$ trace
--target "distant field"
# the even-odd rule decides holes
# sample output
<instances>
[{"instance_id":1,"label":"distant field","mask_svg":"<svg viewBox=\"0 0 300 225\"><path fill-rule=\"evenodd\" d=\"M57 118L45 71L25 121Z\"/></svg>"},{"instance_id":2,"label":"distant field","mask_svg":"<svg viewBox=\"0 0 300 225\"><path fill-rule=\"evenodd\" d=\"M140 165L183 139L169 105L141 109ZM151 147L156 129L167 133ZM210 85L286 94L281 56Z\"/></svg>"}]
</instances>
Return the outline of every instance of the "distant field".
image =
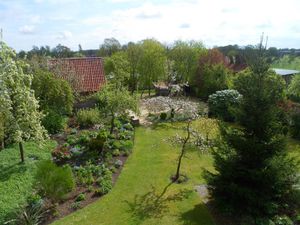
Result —
<instances>
[{"instance_id":1,"label":"distant field","mask_svg":"<svg viewBox=\"0 0 300 225\"><path fill-rule=\"evenodd\" d=\"M278 60L277 60L270 66L273 68L278 68L289 69L300 70L300 57L291 57L286 55Z\"/></svg>"}]
</instances>

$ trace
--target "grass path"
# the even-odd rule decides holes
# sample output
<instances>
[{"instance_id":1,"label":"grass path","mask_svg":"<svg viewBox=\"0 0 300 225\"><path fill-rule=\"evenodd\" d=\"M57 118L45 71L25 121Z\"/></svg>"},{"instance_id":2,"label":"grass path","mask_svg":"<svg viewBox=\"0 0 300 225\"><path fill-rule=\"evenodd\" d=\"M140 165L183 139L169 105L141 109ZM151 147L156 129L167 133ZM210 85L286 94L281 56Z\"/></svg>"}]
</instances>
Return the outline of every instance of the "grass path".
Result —
<instances>
[{"instance_id":1,"label":"grass path","mask_svg":"<svg viewBox=\"0 0 300 225\"><path fill-rule=\"evenodd\" d=\"M183 162L183 172L189 175L190 180L184 184L170 184L169 178L175 171L178 153L177 149L166 143L165 139L169 136L174 135L177 128L170 125L162 125L153 129L141 127L136 129L136 135L134 151L128 160L115 186L111 192L98 201L64 218L53 223L53 225L98 225L102 224L109 225L159 224L170 225L184 224L189 225L213 225L214 223L209 213L203 204L199 196L194 190L194 186L198 184L204 183L201 173L203 167L212 169L212 159L207 155L200 155L196 152L189 153Z\"/></svg>"}]
</instances>

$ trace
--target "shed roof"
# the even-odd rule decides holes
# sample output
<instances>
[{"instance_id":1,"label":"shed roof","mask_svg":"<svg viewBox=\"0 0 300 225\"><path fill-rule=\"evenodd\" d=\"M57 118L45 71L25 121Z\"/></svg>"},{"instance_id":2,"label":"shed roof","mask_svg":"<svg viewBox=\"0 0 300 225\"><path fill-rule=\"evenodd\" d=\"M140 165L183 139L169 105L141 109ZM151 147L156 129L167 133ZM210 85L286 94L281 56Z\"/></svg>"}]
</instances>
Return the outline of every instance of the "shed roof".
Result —
<instances>
[{"instance_id":1,"label":"shed roof","mask_svg":"<svg viewBox=\"0 0 300 225\"><path fill-rule=\"evenodd\" d=\"M52 59L48 61L49 67L56 73L60 74L56 74L69 81L72 79L77 81L71 84L75 90L82 93L87 92L94 92L99 90L105 83L105 78L103 60L101 57L88 57L84 58L72 58Z\"/></svg>"},{"instance_id":2,"label":"shed roof","mask_svg":"<svg viewBox=\"0 0 300 225\"><path fill-rule=\"evenodd\" d=\"M294 70L286 69L272 68L276 73L277 74L282 76L291 75L297 74L300 73L300 71Z\"/></svg>"}]
</instances>

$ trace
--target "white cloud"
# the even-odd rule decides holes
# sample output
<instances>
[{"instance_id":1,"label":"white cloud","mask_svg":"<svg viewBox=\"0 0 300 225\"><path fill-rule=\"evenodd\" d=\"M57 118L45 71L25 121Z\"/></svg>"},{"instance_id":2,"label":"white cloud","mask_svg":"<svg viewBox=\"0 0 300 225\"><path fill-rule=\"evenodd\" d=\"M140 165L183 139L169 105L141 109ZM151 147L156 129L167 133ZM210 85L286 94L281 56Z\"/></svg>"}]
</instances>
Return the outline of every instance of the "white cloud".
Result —
<instances>
[{"instance_id":1,"label":"white cloud","mask_svg":"<svg viewBox=\"0 0 300 225\"><path fill-rule=\"evenodd\" d=\"M35 30L35 27L32 25L25 25L19 28L19 32L23 34L33 34Z\"/></svg>"},{"instance_id":2,"label":"white cloud","mask_svg":"<svg viewBox=\"0 0 300 225\"><path fill-rule=\"evenodd\" d=\"M72 38L73 35L72 34L70 31L61 31L63 32L59 32L55 37L57 38L55 39L64 40Z\"/></svg>"}]
</instances>

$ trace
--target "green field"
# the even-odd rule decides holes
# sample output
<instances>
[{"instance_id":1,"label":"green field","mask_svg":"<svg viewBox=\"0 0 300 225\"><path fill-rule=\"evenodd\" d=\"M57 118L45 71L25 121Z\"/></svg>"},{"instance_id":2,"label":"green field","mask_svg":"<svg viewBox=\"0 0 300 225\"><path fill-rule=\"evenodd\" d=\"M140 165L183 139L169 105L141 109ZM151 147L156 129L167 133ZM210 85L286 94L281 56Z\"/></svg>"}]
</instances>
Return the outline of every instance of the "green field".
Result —
<instances>
[{"instance_id":1,"label":"green field","mask_svg":"<svg viewBox=\"0 0 300 225\"><path fill-rule=\"evenodd\" d=\"M203 184L202 168L206 168L212 170L212 158L208 155L204 155L194 151L189 153L183 162L183 173L187 174L190 179L186 184L170 184L170 176L175 173L178 150L169 144L165 139L173 135L178 131L177 127L170 124L162 124L153 129L141 127L136 129L134 152L129 158L114 188L110 193L94 203L58 221L54 222L55 225L69 225L73 224L84 225L94 225L98 224L113 225L140 224L165 224L163 225L190 224L213 225L214 223L207 209L202 202L198 194L194 189L195 185Z\"/></svg>"},{"instance_id":2,"label":"green field","mask_svg":"<svg viewBox=\"0 0 300 225\"><path fill-rule=\"evenodd\" d=\"M50 151L57 145L52 141L48 141L44 146L40 147L36 144L32 143L24 143L25 153L25 163L21 165L20 161L19 150L17 145L0 151L0 224L2 224L9 218L14 217L17 213L16 209L17 209L25 203L27 198L32 192L33 177L35 173L36 167L36 162L43 159L51 159Z\"/></svg>"}]
</instances>

